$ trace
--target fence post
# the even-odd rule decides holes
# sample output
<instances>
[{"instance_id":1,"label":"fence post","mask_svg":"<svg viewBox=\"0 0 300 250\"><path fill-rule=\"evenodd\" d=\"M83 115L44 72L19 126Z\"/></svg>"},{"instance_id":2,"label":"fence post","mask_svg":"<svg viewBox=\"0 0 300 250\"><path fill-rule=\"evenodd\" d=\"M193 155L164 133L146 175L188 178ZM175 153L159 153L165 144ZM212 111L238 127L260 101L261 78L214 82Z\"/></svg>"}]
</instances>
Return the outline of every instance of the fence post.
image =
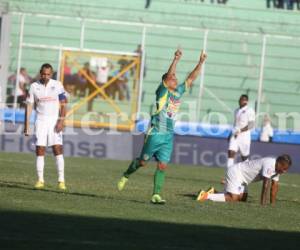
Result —
<instances>
[{"instance_id":1,"label":"fence post","mask_svg":"<svg viewBox=\"0 0 300 250\"><path fill-rule=\"evenodd\" d=\"M143 84L144 76L145 58L145 49L146 31L146 26L143 26L142 36L141 47L141 51L142 55L140 69L140 74L139 91L138 101L137 114L137 119L139 119L141 107L142 96Z\"/></svg>"},{"instance_id":2,"label":"fence post","mask_svg":"<svg viewBox=\"0 0 300 250\"><path fill-rule=\"evenodd\" d=\"M265 60L266 46L266 42L267 36L265 35L263 35L262 48L261 56L260 71L259 80L257 96L256 111L256 117L259 117L260 110L260 106L262 97L262 90L263 84L264 70ZM258 119L256 119L256 125L258 125Z\"/></svg>"},{"instance_id":3,"label":"fence post","mask_svg":"<svg viewBox=\"0 0 300 250\"><path fill-rule=\"evenodd\" d=\"M200 121L200 116L201 104L204 91L204 82L205 66L205 62L202 66L202 70L200 78L200 82L198 98L197 107L196 109L197 115L196 117L197 121ZM207 46L208 32L210 30L206 29L204 33L203 48L204 52L205 51L207 50Z\"/></svg>"},{"instance_id":4,"label":"fence post","mask_svg":"<svg viewBox=\"0 0 300 250\"><path fill-rule=\"evenodd\" d=\"M21 62L22 56L23 38L24 28L25 14L23 14L21 15L20 26L19 43L18 51L17 66L17 72L16 83L14 97L14 103L13 107L16 108L17 106L17 91L19 87L20 77Z\"/></svg>"}]
</instances>

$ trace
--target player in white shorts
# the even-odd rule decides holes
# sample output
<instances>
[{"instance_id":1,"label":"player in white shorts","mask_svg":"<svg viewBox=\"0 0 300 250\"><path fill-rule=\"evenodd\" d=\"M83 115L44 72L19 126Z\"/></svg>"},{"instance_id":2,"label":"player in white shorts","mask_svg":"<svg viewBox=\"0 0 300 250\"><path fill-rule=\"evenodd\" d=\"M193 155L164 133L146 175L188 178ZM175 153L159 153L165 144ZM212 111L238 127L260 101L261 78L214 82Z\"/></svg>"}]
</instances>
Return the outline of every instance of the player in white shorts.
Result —
<instances>
[{"instance_id":1,"label":"player in white shorts","mask_svg":"<svg viewBox=\"0 0 300 250\"><path fill-rule=\"evenodd\" d=\"M29 135L29 125L32 109L34 106L37 114L35 125L36 149L36 167L38 179L35 185L35 188L44 188L44 159L46 147L51 145L56 161L58 176L58 185L59 189L64 190L66 189L64 175L63 141L62 133L66 111L66 106L67 100L65 91L61 82L51 79L54 70L50 64L42 64L40 71L40 80L31 84L30 87L27 99L26 111L25 115L24 132L25 136Z\"/></svg>"},{"instance_id":2,"label":"player in white shorts","mask_svg":"<svg viewBox=\"0 0 300 250\"><path fill-rule=\"evenodd\" d=\"M212 187L209 192L201 191L198 196L196 200L202 201L209 200L223 202L242 201L246 201L248 194L247 187L250 183L259 181L263 181L261 196L260 200L262 205L266 205L267 201L269 189L270 189L270 204L275 205L278 188L279 176L284 173L286 173L288 169L292 163L291 159L289 155L284 154L276 158L271 157L267 157L255 160L241 162L231 166L228 169L227 167L225 193L215 193Z\"/></svg>"},{"instance_id":3,"label":"player in white shorts","mask_svg":"<svg viewBox=\"0 0 300 250\"><path fill-rule=\"evenodd\" d=\"M241 95L239 102L239 108L235 110L234 116L235 120L233 129L229 138L229 143L228 156L227 167L228 167L234 164L234 159L237 152L240 152L242 160L243 161L247 160L249 156L250 152L251 138L251 129L254 128L255 122L255 113L253 109L248 106L248 95Z\"/></svg>"}]
</instances>

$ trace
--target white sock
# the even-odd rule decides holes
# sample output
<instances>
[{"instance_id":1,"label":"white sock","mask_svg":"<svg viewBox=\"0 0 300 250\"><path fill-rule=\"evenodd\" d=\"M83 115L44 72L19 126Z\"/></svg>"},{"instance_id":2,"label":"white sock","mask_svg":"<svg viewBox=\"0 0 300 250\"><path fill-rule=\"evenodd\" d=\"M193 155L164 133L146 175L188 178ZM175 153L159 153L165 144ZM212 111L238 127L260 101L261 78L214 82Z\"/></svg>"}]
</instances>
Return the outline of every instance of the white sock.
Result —
<instances>
[{"instance_id":1,"label":"white sock","mask_svg":"<svg viewBox=\"0 0 300 250\"><path fill-rule=\"evenodd\" d=\"M227 167L229 167L233 165L234 163L234 158L228 158L227 163Z\"/></svg>"},{"instance_id":2,"label":"white sock","mask_svg":"<svg viewBox=\"0 0 300 250\"><path fill-rule=\"evenodd\" d=\"M208 195L207 199L212 201L219 202L223 202L227 201L225 199L225 195L222 193L218 193L216 194L208 194Z\"/></svg>"},{"instance_id":3,"label":"white sock","mask_svg":"<svg viewBox=\"0 0 300 250\"><path fill-rule=\"evenodd\" d=\"M58 175L58 182L64 182L64 159L62 153L61 155L57 155L55 156L56 158L56 163Z\"/></svg>"},{"instance_id":4,"label":"white sock","mask_svg":"<svg viewBox=\"0 0 300 250\"><path fill-rule=\"evenodd\" d=\"M36 167L38 179L38 181L43 182L44 182L44 156L37 156L36 159Z\"/></svg>"}]
</instances>

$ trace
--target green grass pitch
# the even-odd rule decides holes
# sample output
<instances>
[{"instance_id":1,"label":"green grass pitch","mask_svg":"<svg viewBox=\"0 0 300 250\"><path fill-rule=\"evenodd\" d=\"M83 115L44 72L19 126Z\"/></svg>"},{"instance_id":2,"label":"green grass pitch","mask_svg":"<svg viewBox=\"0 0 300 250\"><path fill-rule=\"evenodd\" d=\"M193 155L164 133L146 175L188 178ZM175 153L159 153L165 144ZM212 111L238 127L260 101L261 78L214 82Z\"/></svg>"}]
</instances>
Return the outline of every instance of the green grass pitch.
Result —
<instances>
[{"instance_id":1,"label":"green grass pitch","mask_svg":"<svg viewBox=\"0 0 300 250\"><path fill-rule=\"evenodd\" d=\"M134 174L123 192L117 192L116 183L129 163L124 161L103 160L82 158L66 158L66 180L68 191L64 193L57 190L55 163L52 157L46 157L45 175L46 187L44 191L33 190L33 185L36 180L34 155L26 154L0 153L0 249L52 249L120 249L124 250L165 249L219 249L299 249L300 237L300 176L296 174L282 175L277 207L260 207L259 202L261 183L251 184L249 192L250 196L248 203L230 204L209 202L200 204L194 200L194 196L200 188L206 188L212 184L221 191L220 180L224 173L224 169L176 165L169 165L163 195L167 202L164 206L150 204L154 168L154 163Z\"/></svg>"}]
</instances>

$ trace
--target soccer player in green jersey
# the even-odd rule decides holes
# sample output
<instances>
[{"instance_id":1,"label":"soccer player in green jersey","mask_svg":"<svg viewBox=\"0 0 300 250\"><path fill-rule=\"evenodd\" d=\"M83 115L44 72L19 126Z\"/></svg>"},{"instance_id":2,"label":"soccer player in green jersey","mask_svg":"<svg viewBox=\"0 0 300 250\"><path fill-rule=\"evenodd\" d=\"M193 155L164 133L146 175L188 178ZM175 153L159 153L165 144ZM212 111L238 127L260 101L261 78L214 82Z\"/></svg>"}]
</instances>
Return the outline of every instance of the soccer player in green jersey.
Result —
<instances>
[{"instance_id":1,"label":"soccer player in green jersey","mask_svg":"<svg viewBox=\"0 0 300 250\"><path fill-rule=\"evenodd\" d=\"M208 56L202 50L199 61L194 69L188 76L184 83L178 84L178 81L176 77L176 67L182 55L182 51L179 48L175 53L175 55L167 73L162 76L162 81L159 85L156 91L156 111L151 117L150 129L149 129L145 138L144 145L140 157L132 161L127 169L118 183L118 189L119 191L123 190L128 180L129 176L142 167L153 157L157 160L157 168L154 177L154 188L151 200L152 204L163 204L167 201L161 198L160 194L165 178L165 172L167 165L170 160L173 148L173 142L175 117L178 112L181 101L181 98L186 89L190 87L201 71L202 66Z\"/></svg>"}]
</instances>

